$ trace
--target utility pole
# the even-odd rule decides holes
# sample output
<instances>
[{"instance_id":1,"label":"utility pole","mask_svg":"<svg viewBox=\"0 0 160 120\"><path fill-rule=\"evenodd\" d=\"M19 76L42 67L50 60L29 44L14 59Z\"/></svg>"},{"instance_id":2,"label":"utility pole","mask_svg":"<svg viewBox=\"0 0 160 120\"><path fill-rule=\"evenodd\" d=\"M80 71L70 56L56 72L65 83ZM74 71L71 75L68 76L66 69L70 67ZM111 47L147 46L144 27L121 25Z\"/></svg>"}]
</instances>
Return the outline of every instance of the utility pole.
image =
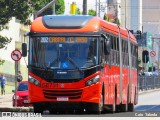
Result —
<instances>
[{"instance_id":1,"label":"utility pole","mask_svg":"<svg viewBox=\"0 0 160 120\"><path fill-rule=\"evenodd\" d=\"M99 5L98 10L98 17L100 17L100 0L99 0L99 4L97 5Z\"/></svg>"},{"instance_id":2,"label":"utility pole","mask_svg":"<svg viewBox=\"0 0 160 120\"><path fill-rule=\"evenodd\" d=\"M96 16L98 15L97 8L97 4L98 6L97 0L95 0L96 6L95 4Z\"/></svg>"},{"instance_id":3,"label":"utility pole","mask_svg":"<svg viewBox=\"0 0 160 120\"><path fill-rule=\"evenodd\" d=\"M87 15L87 0L83 0L83 15Z\"/></svg>"},{"instance_id":4,"label":"utility pole","mask_svg":"<svg viewBox=\"0 0 160 120\"><path fill-rule=\"evenodd\" d=\"M141 34L142 42L142 53L144 51L145 41L144 43L143 30L143 25L142 28ZM143 70L143 74L145 71L145 63L142 62Z\"/></svg>"},{"instance_id":5,"label":"utility pole","mask_svg":"<svg viewBox=\"0 0 160 120\"><path fill-rule=\"evenodd\" d=\"M126 27L126 20L127 22L126 14L126 10L127 12L126 8L127 8L126 4L126 0L125 1L125 29Z\"/></svg>"}]
</instances>

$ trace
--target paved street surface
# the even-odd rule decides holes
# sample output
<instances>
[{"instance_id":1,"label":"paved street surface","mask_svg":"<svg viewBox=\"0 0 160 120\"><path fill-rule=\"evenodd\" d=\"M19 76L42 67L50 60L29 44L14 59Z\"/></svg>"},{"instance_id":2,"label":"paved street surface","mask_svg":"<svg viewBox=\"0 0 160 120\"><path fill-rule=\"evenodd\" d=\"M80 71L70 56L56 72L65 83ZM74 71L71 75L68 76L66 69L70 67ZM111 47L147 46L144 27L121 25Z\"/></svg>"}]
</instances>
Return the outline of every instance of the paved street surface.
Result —
<instances>
[{"instance_id":1,"label":"paved street surface","mask_svg":"<svg viewBox=\"0 0 160 120\"><path fill-rule=\"evenodd\" d=\"M143 91L139 92L139 100L138 105L135 106L135 112L127 112L125 115L124 112L117 113L113 114L107 113L109 114L94 115L95 116L106 116L110 117L121 116L127 115L125 116L131 116L135 117L136 115L134 114L139 114L139 112L156 112L156 115L158 111L158 116L160 116L159 112L160 110L160 103L159 99L160 93L160 89L156 89L158 90L153 90ZM8 112L9 111L12 109L16 109L16 111L22 111L22 109L24 109L23 111L30 111L29 108L25 107L13 108L12 103L12 98L13 94L8 94L6 95L0 95L0 108L3 112L3 110ZM93 115L92 113L91 115L85 114L78 115L74 114L68 114L68 115L73 117L74 116L93 116ZM62 116L62 114L56 114L53 116ZM145 116L145 113L144 114Z\"/></svg>"}]
</instances>

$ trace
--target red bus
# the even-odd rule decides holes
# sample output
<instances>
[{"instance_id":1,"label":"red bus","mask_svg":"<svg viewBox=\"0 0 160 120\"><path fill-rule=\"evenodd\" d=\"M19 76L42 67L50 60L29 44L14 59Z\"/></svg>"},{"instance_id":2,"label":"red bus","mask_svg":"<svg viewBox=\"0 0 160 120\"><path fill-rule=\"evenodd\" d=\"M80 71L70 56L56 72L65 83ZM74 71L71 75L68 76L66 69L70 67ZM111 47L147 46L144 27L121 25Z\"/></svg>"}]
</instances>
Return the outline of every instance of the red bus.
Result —
<instances>
[{"instance_id":1,"label":"red bus","mask_svg":"<svg viewBox=\"0 0 160 120\"><path fill-rule=\"evenodd\" d=\"M66 16L68 15L46 15L35 19L31 25L29 34L28 75L29 99L34 107L34 112L43 112L43 110L48 110L52 113L59 111L77 111L81 112L85 111L98 113L112 111L110 112L121 111L134 111L134 105L137 104L138 93L137 84L137 57L138 48L136 39L128 30L120 27L115 24L107 22L97 17L82 15ZM24 58L27 54L27 43L22 43L22 52Z\"/></svg>"}]
</instances>

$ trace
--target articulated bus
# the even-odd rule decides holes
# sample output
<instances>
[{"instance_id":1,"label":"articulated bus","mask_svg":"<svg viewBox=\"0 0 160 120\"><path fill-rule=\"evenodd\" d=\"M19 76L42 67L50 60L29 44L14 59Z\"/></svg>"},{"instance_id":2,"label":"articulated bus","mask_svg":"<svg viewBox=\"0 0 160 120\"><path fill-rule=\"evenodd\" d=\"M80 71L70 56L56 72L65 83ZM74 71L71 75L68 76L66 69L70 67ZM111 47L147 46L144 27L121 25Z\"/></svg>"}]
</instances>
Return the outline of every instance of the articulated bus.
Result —
<instances>
[{"instance_id":1,"label":"articulated bus","mask_svg":"<svg viewBox=\"0 0 160 120\"><path fill-rule=\"evenodd\" d=\"M130 111L134 111L134 105L137 104L138 95L137 82L137 56L138 48L136 39L129 30L121 27L116 24L108 22L97 17L85 15L47 15L36 18L30 26L30 32L28 33L29 39L28 48L26 43L22 43L22 54L24 58L28 54L28 75L29 99L34 108L34 112L42 113L44 110L48 110L52 113L59 111L74 111L83 112L83 111L95 113L123 111L125 112Z\"/></svg>"}]
</instances>

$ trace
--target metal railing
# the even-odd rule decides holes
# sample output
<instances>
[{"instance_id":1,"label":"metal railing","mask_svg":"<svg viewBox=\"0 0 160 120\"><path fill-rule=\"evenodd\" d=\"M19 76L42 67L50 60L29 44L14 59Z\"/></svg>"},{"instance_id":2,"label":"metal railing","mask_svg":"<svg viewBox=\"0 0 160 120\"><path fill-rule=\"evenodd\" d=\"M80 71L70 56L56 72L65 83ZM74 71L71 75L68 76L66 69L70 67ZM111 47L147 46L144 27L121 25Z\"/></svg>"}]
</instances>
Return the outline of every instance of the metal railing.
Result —
<instances>
[{"instance_id":1,"label":"metal railing","mask_svg":"<svg viewBox=\"0 0 160 120\"><path fill-rule=\"evenodd\" d=\"M160 88L160 76L138 76L138 87L139 91L142 91L147 90Z\"/></svg>"}]
</instances>

